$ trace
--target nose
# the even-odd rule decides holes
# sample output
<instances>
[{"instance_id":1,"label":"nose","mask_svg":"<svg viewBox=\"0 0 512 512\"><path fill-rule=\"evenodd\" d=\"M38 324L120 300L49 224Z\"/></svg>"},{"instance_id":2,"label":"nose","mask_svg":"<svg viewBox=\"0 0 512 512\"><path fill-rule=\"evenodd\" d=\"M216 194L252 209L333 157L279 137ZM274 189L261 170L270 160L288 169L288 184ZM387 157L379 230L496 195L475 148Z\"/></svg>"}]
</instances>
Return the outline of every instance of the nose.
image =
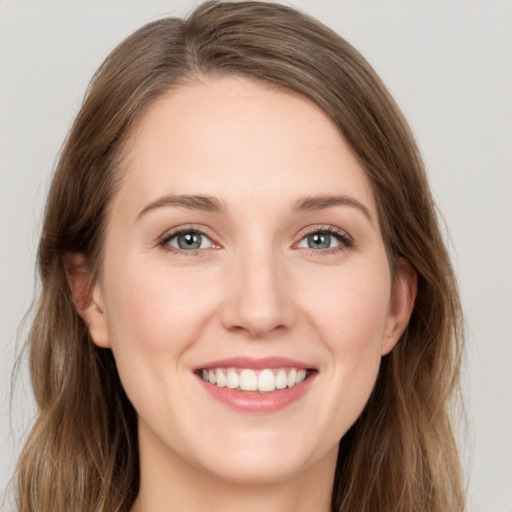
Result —
<instances>
[{"instance_id":1,"label":"nose","mask_svg":"<svg viewBox=\"0 0 512 512\"><path fill-rule=\"evenodd\" d=\"M248 251L236 258L234 263L228 271L227 288L224 302L221 314L224 327L228 330L242 333L252 338L259 339L267 337L279 331L285 331L293 325L296 319L296 309L293 299L293 286L283 256L277 253L267 246L263 251Z\"/></svg>"}]
</instances>

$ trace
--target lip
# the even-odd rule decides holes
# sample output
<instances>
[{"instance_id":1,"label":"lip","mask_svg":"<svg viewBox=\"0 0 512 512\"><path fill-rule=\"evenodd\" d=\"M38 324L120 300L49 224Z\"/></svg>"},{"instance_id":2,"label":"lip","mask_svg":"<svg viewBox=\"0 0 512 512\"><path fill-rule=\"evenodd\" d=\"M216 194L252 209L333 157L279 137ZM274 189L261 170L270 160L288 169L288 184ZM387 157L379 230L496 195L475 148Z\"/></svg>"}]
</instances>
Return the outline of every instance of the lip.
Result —
<instances>
[{"instance_id":1,"label":"lip","mask_svg":"<svg viewBox=\"0 0 512 512\"><path fill-rule=\"evenodd\" d=\"M286 367L294 367L300 369L315 369L315 368L302 361L283 357L267 357L263 358L241 357L233 357L224 359L212 361L196 367L192 370L195 372L202 369L208 369L224 367L244 368L257 370L266 369L266 368L270 369Z\"/></svg>"},{"instance_id":2,"label":"lip","mask_svg":"<svg viewBox=\"0 0 512 512\"><path fill-rule=\"evenodd\" d=\"M254 358L245 357L236 357L208 362L195 368L194 372L198 382L209 396L239 412L250 413L268 414L281 410L297 401L307 393L318 374L317 370L310 365L297 360L280 357ZM300 369L315 370L308 373L306 380L292 387L265 393L249 391L239 391L225 387L219 387L203 380L199 374L199 370L216 368L222 367L248 368L256 370L268 368L268 369L288 367L294 367Z\"/></svg>"}]
</instances>

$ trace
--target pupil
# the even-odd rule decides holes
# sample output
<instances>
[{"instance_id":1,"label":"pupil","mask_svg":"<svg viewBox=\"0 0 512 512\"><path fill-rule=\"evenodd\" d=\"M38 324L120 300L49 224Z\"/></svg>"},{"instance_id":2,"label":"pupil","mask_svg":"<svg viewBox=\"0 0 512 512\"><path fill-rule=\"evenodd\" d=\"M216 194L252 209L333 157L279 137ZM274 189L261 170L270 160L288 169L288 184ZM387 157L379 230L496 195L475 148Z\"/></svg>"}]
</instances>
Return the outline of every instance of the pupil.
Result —
<instances>
[{"instance_id":1,"label":"pupil","mask_svg":"<svg viewBox=\"0 0 512 512\"><path fill-rule=\"evenodd\" d=\"M323 233L317 233L308 236L308 244L309 248L318 248L322 249L329 248L330 244L330 235Z\"/></svg>"},{"instance_id":2,"label":"pupil","mask_svg":"<svg viewBox=\"0 0 512 512\"><path fill-rule=\"evenodd\" d=\"M201 244L201 235L194 233L187 233L178 237L178 244L181 249L196 249L200 248Z\"/></svg>"}]
</instances>

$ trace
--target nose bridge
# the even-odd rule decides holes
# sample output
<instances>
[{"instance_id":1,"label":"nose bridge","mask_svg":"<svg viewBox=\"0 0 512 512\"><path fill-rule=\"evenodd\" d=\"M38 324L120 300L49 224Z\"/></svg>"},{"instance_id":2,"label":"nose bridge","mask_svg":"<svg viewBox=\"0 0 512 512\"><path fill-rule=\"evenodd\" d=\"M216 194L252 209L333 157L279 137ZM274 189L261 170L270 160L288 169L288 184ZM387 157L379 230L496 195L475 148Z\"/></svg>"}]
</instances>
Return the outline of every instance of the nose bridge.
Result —
<instances>
[{"instance_id":1,"label":"nose bridge","mask_svg":"<svg viewBox=\"0 0 512 512\"><path fill-rule=\"evenodd\" d=\"M249 244L235 254L232 268L227 271L230 272L229 287L223 313L223 320L226 328L244 331L255 337L261 337L279 328L289 327L294 320L294 309L290 294L288 274L284 260L278 250L270 243Z\"/></svg>"}]
</instances>

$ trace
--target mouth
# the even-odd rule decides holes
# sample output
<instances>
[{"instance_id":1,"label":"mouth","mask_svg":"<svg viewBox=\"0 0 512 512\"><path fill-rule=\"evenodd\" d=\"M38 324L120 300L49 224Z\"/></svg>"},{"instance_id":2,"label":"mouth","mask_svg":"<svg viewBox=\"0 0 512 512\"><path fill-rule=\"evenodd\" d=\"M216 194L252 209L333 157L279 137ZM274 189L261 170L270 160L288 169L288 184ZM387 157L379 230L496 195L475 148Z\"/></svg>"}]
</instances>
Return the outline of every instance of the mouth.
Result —
<instances>
[{"instance_id":1,"label":"mouth","mask_svg":"<svg viewBox=\"0 0 512 512\"><path fill-rule=\"evenodd\" d=\"M260 358L256 359L248 357L235 357L226 359L210 362L193 370L199 383L209 396L239 412L264 414L276 412L287 407L300 400L307 393L319 372L316 368L299 361L281 357Z\"/></svg>"},{"instance_id":2,"label":"mouth","mask_svg":"<svg viewBox=\"0 0 512 512\"><path fill-rule=\"evenodd\" d=\"M197 370L197 374L206 382L219 388L226 388L237 391L244 392L250 392L269 393L295 387L302 383L317 371L300 367L288 366L287 367L254 369L252 368L220 367L204 368Z\"/></svg>"}]
</instances>

